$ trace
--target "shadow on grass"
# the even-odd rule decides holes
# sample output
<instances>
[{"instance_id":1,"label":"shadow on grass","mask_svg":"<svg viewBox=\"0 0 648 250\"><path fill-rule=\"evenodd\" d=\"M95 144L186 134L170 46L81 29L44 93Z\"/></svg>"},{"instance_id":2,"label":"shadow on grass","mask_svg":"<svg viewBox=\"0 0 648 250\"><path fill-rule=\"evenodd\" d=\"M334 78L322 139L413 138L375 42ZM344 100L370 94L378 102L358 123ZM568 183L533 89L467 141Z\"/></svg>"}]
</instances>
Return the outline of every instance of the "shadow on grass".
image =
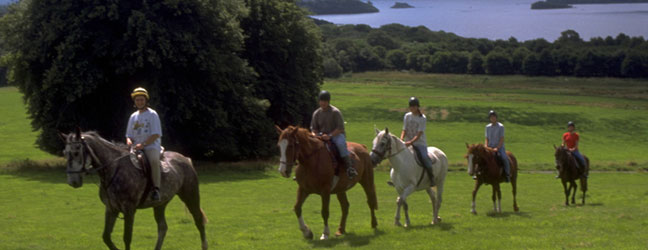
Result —
<instances>
[{"instance_id":1,"label":"shadow on grass","mask_svg":"<svg viewBox=\"0 0 648 250\"><path fill-rule=\"evenodd\" d=\"M357 247L369 245L371 239L378 237L385 234L384 230L378 229L374 229L373 234L369 235L364 235L360 236L353 233L346 233L344 236L338 237L333 236L327 240L322 241L316 238L310 241L311 246L315 248L332 248L336 246L341 244L346 245L353 247Z\"/></svg>"},{"instance_id":2,"label":"shadow on grass","mask_svg":"<svg viewBox=\"0 0 648 250\"><path fill-rule=\"evenodd\" d=\"M526 218L531 218L531 216L529 213L525 212L513 212L507 211L499 213L493 212L495 211L491 211L486 213L486 216L494 218L507 218L513 216L521 217Z\"/></svg>"},{"instance_id":3,"label":"shadow on grass","mask_svg":"<svg viewBox=\"0 0 648 250\"><path fill-rule=\"evenodd\" d=\"M195 167L201 183L229 182L238 181L255 180L275 177L267 171L272 165L271 163L257 162L227 163L196 162ZM28 160L15 161L5 165L0 168L0 174L41 182L67 184L66 163L63 159L57 159L45 161L36 161ZM84 182L92 182L97 180L96 174L88 176L84 176Z\"/></svg>"},{"instance_id":4,"label":"shadow on grass","mask_svg":"<svg viewBox=\"0 0 648 250\"><path fill-rule=\"evenodd\" d=\"M436 230L449 231L453 229L454 228L453 223L450 223L441 221L439 224L434 225L427 223L429 224L423 224L417 225L419 224L413 225L408 226L410 227L403 227L403 229L408 230L430 230L428 229Z\"/></svg>"}]
</instances>

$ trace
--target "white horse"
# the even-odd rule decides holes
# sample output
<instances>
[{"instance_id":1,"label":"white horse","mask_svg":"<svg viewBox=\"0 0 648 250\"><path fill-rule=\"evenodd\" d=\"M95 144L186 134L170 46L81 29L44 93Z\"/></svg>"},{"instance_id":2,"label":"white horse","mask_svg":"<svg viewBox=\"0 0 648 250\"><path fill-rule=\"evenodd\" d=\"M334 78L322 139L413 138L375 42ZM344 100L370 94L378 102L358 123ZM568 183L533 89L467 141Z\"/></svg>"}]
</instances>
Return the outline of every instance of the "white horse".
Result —
<instances>
[{"instance_id":1,"label":"white horse","mask_svg":"<svg viewBox=\"0 0 648 250\"><path fill-rule=\"evenodd\" d=\"M448 162L445 153L435 147L428 147L428 156L436 161L433 165L434 180L437 186L431 188L429 177L425 176L426 172L424 168L418 165L412 148L406 147L404 142L397 137L389 133L388 128L383 131L376 130L376 136L373 141L373 146L371 154L372 163L376 165L386 158L389 159L392 166L390 176L395 188L399 195L397 199L397 207L394 224L400 227L400 209L403 205L405 216L405 227L409 227L410 223L406 199L412 192L426 189L433 207L433 219L431 224L437 224L442 220L438 215L442 200L443 187L448 167Z\"/></svg>"}]
</instances>

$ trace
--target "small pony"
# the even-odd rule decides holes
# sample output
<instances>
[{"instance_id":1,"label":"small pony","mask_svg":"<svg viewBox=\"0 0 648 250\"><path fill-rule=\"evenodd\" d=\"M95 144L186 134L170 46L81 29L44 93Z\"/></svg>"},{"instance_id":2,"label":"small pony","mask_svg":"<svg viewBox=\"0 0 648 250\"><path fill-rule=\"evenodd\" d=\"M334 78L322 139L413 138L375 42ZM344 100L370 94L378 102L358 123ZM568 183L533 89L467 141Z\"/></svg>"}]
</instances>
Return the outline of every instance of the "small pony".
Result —
<instances>
[{"instance_id":1,"label":"small pony","mask_svg":"<svg viewBox=\"0 0 648 250\"><path fill-rule=\"evenodd\" d=\"M468 161L468 174L471 176L476 176L475 185L472 195L471 213L477 214L475 200L478 189L483 184L488 184L492 185L492 198L495 212L501 213L501 194L500 183L505 181L507 179L502 174L502 169L498 166L494 151L481 144L476 144L470 145L466 143L467 151L466 157ZM506 151L507 155L510 161L510 169L514 211L518 213L519 209L516 200L517 177L518 167L517 160L513 154L509 151Z\"/></svg>"},{"instance_id":2,"label":"small pony","mask_svg":"<svg viewBox=\"0 0 648 250\"><path fill-rule=\"evenodd\" d=\"M587 175L589 171L589 160L584 154L583 156L587 165L579 168L577 166L577 160L565 146L558 147L554 146L555 151L554 155L560 178L564 189L565 197L565 205L569 206L569 195L573 188L571 203L575 205L575 196L578 186L574 180L580 179L581 185L581 190L583 193L582 204L585 204L585 199L587 188ZM567 182L569 182L569 187L567 187Z\"/></svg>"}]
</instances>

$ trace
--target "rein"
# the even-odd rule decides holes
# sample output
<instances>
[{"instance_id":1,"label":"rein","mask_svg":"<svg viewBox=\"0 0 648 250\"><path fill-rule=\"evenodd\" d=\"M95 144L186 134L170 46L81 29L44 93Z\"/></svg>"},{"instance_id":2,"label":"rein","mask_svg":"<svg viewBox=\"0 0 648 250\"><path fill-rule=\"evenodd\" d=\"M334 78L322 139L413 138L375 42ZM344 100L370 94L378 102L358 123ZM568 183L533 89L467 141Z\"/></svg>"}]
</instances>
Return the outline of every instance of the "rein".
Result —
<instances>
[{"instance_id":1,"label":"rein","mask_svg":"<svg viewBox=\"0 0 648 250\"><path fill-rule=\"evenodd\" d=\"M85 138L81 138L81 141L77 142L70 142L70 144L82 144L82 169L74 171L72 170L66 170L66 173L71 174L79 174L83 173L83 174L87 175L99 172L116 161L117 161L128 155L128 154L118 157L113 160L108 164L103 165L97 156L94 151L88 144L85 140ZM91 169L86 168L86 149L93 161L92 163L95 163L100 166L98 167L89 168ZM111 176L109 181L105 188L109 188L114 180L119 172L120 168L118 165L115 173Z\"/></svg>"},{"instance_id":2,"label":"rein","mask_svg":"<svg viewBox=\"0 0 648 250\"><path fill-rule=\"evenodd\" d=\"M391 144L392 139L390 138L393 136L389 135L388 134L389 137L387 145L385 148L387 148L382 152L377 151L379 150L372 149L372 152L380 157L381 162L383 159L390 158L400 153L406 149L406 148L400 150L392 154L392 148Z\"/></svg>"}]
</instances>

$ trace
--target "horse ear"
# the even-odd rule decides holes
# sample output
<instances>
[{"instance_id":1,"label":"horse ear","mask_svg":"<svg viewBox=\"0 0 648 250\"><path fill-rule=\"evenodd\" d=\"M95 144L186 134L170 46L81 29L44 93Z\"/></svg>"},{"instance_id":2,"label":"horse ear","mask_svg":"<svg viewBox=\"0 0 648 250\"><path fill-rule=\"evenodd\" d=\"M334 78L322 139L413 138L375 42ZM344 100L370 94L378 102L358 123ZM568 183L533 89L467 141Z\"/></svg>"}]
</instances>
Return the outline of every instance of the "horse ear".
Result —
<instances>
[{"instance_id":1,"label":"horse ear","mask_svg":"<svg viewBox=\"0 0 648 250\"><path fill-rule=\"evenodd\" d=\"M557 148L556 145L554 143L553 147L556 151Z\"/></svg>"},{"instance_id":2,"label":"horse ear","mask_svg":"<svg viewBox=\"0 0 648 250\"><path fill-rule=\"evenodd\" d=\"M68 141L66 140L67 136L67 135L59 131L58 130L57 134L62 141L64 142Z\"/></svg>"},{"instance_id":3,"label":"horse ear","mask_svg":"<svg viewBox=\"0 0 648 250\"><path fill-rule=\"evenodd\" d=\"M76 129L76 138L79 139L81 138L81 131L80 127L77 126Z\"/></svg>"},{"instance_id":4,"label":"horse ear","mask_svg":"<svg viewBox=\"0 0 648 250\"><path fill-rule=\"evenodd\" d=\"M470 148L470 146L466 141L465 146L466 144L466 148Z\"/></svg>"},{"instance_id":5,"label":"horse ear","mask_svg":"<svg viewBox=\"0 0 648 250\"><path fill-rule=\"evenodd\" d=\"M278 134L281 135L283 131L278 125L275 125L275 128Z\"/></svg>"},{"instance_id":6,"label":"horse ear","mask_svg":"<svg viewBox=\"0 0 648 250\"><path fill-rule=\"evenodd\" d=\"M389 131L387 126L385 129L385 133L388 134L389 134Z\"/></svg>"},{"instance_id":7,"label":"horse ear","mask_svg":"<svg viewBox=\"0 0 648 250\"><path fill-rule=\"evenodd\" d=\"M374 128L375 130L376 135L377 135L381 132L376 128Z\"/></svg>"}]
</instances>

